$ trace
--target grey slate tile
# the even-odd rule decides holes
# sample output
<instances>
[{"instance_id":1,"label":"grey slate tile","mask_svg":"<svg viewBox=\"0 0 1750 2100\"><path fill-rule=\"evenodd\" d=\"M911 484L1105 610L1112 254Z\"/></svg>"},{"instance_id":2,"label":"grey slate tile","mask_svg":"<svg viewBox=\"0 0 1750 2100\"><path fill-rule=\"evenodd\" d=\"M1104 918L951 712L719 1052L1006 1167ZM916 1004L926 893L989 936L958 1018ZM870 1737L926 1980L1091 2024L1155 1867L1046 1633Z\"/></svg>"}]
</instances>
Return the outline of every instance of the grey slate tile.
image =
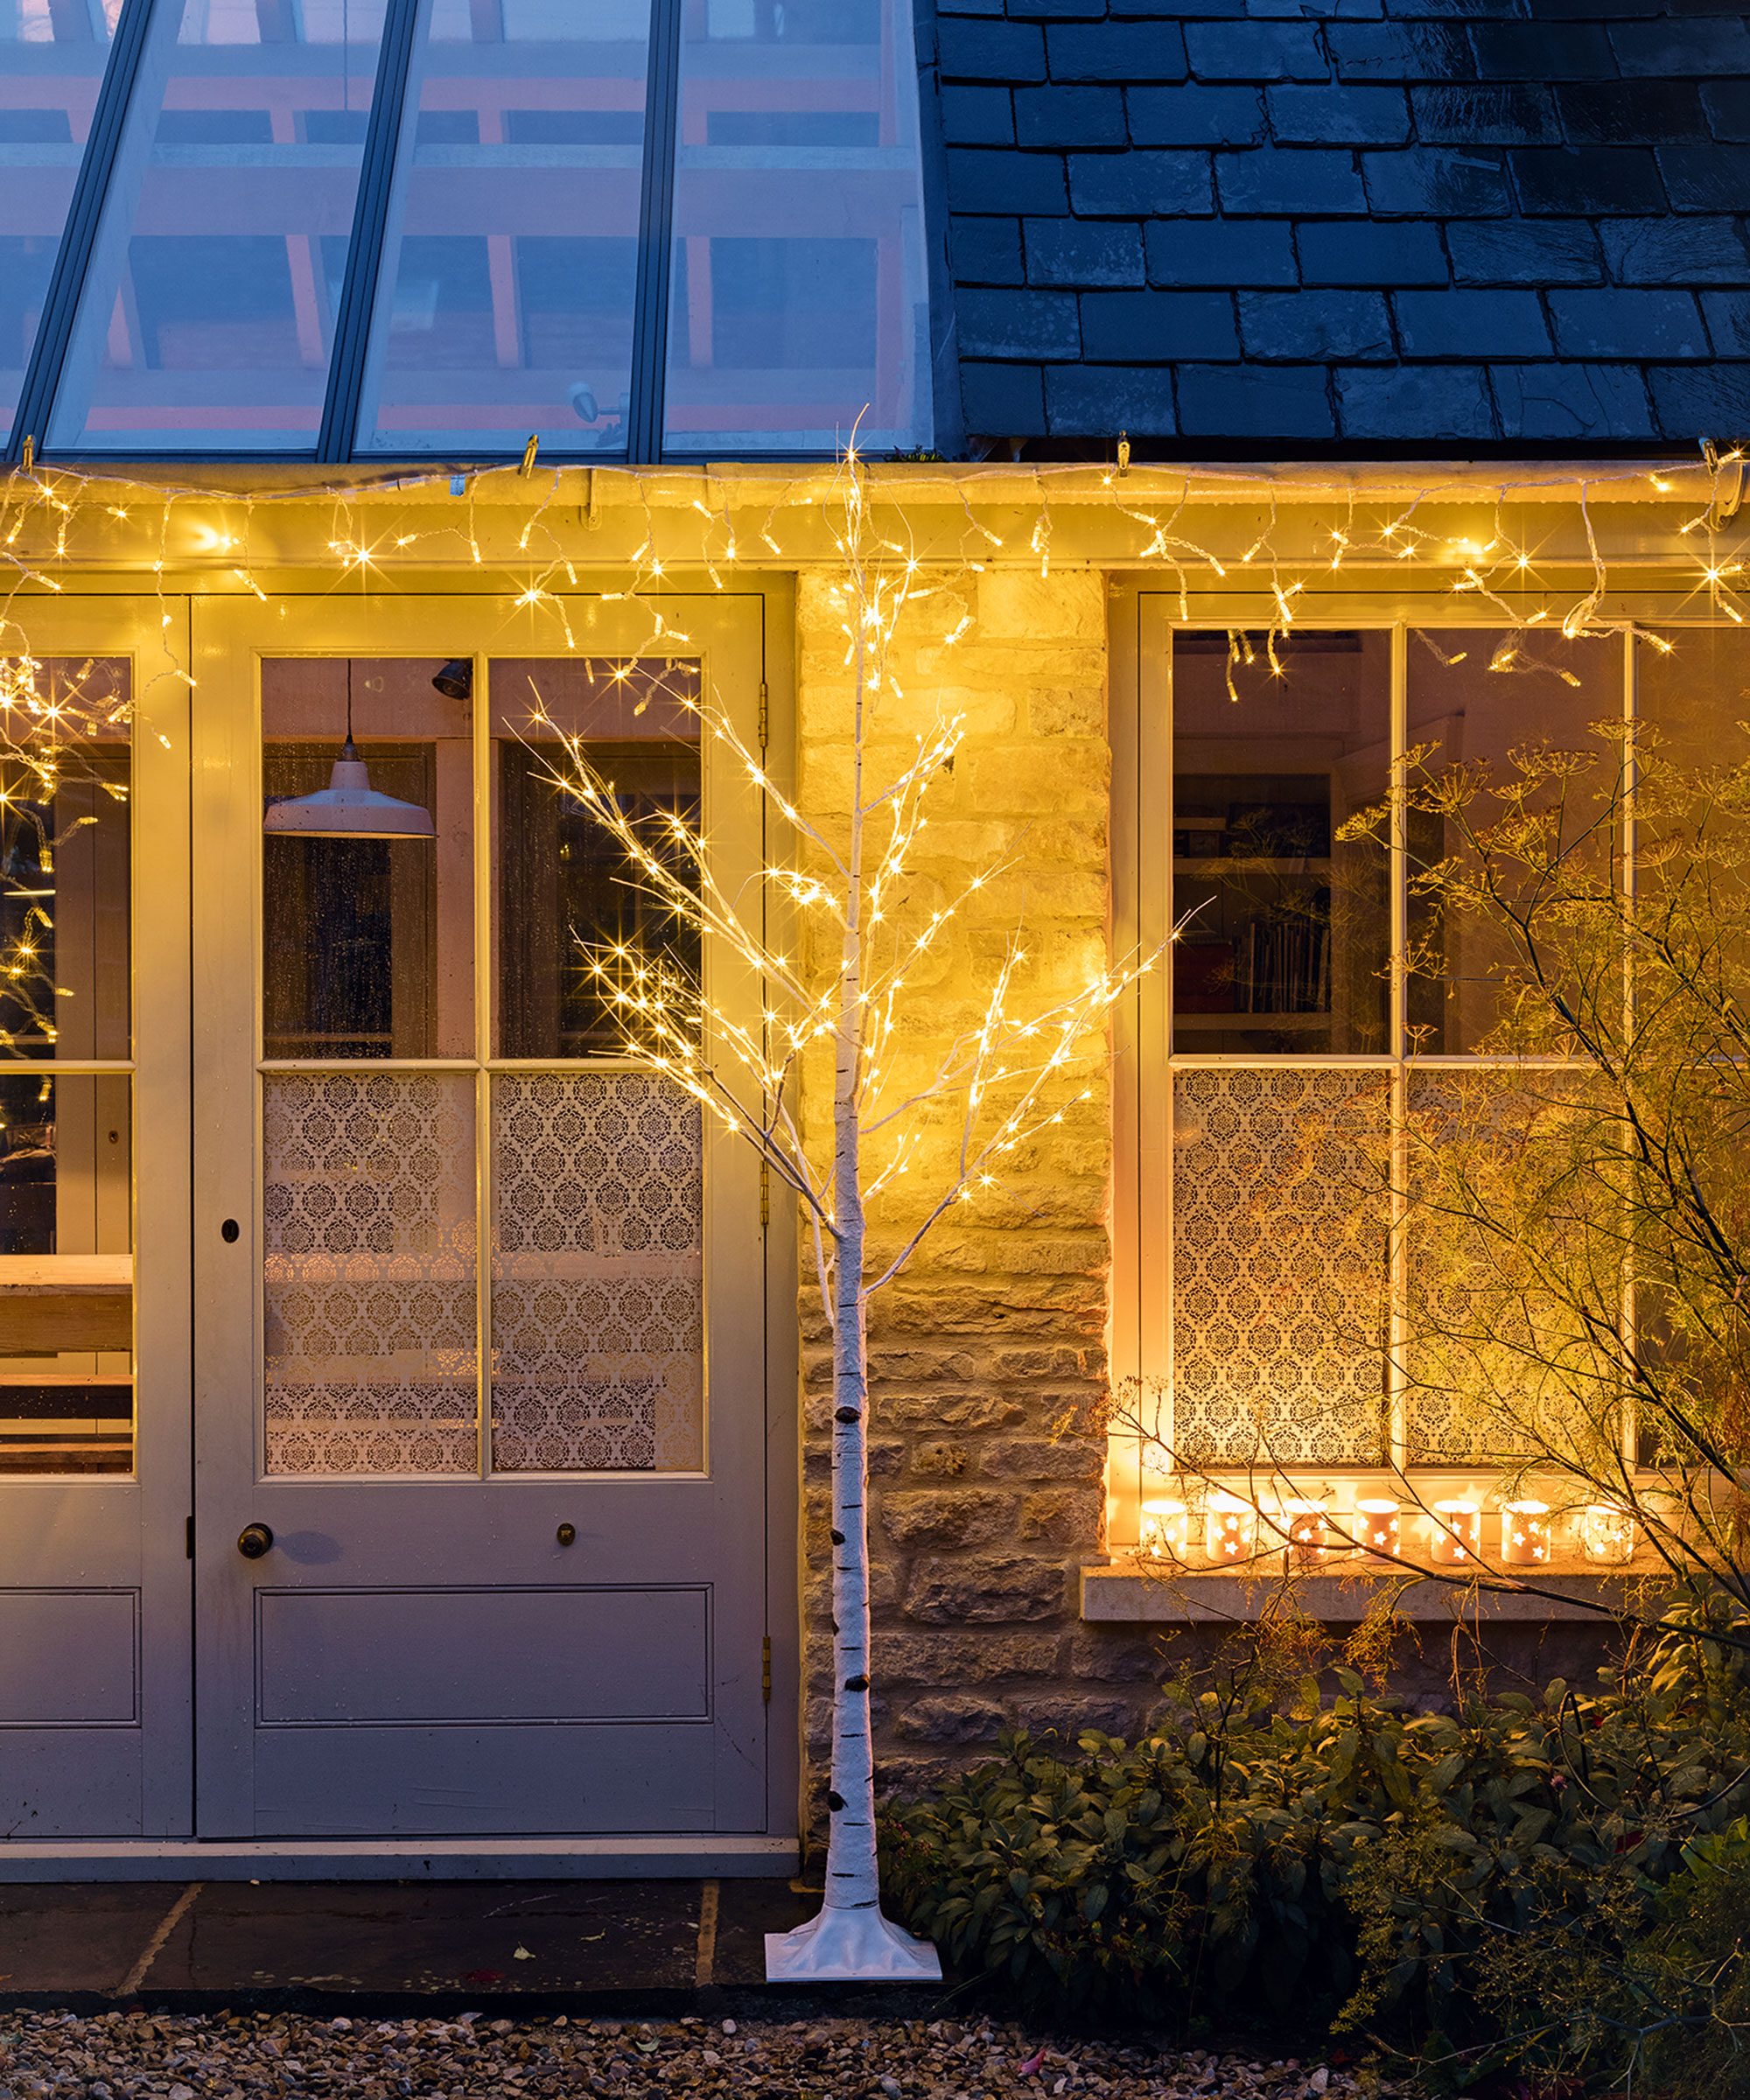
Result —
<instances>
[{"instance_id":1,"label":"grey slate tile","mask_svg":"<svg viewBox=\"0 0 1750 2100\"><path fill-rule=\"evenodd\" d=\"M1592 226L1585 220L1530 221L1502 219L1448 222L1446 235L1456 283L1514 284L1597 284L1603 276L1598 238Z\"/></svg>"},{"instance_id":2,"label":"grey slate tile","mask_svg":"<svg viewBox=\"0 0 1750 2100\"><path fill-rule=\"evenodd\" d=\"M1608 34L1603 26L1595 23L1504 22L1479 23L1469 32L1480 78L1541 81L1617 78L1619 70Z\"/></svg>"},{"instance_id":3,"label":"grey slate tile","mask_svg":"<svg viewBox=\"0 0 1750 2100\"><path fill-rule=\"evenodd\" d=\"M968 431L990 436L1033 437L1046 435L1042 372L1038 366L991 364L962 361L961 368L962 410Z\"/></svg>"},{"instance_id":4,"label":"grey slate tile","mask_svg":"<svg viewBox=\"0 0 1750 2100\"><path fill-rule=\"evenodd\" d=\"M990 149L950 148L947 153L949 208L964 213L1040 214L1068 213L1063 161L1057 156Z\"/></svg>"},{"instance_id":5,"label":"grey slate tile","mask_svg":"<svg viewBox=\"0 0 1750 2100\"><path fill-rule=\"evenodd\" d=\"M1018 220L1007 217L973 217L956 215L950 220L950 241L954 274L959 284L1020 285L1026 280Z\"/></svg>"},{"instance_id":6,"label":"grey slate tile","mask_svg":"<svg viewBox=\"0 0 1750 2100\"><path fill-rule=\"evenodd\" d=\"M1213 186L1208 154L1200 151L1132 150L1121 154L1072 155L1068 162L1070 200L1076 214L1096 217L1208 216L1214 211Z\"/></svg>"},{"instance_id":7,"label":"grey slate tile","mask_svg":"<svg viewBox=\"0 0 1750 2100\"><path fill-rule=\"evenodd\" d=\"M1163 88L1132 87L1125 95L1131 141L1137 145L1244 145L1262 143L1265 136L1264 102L1258 88L1244 87L1215 88L1191 85Z\"/></svg>"},{"instance_id":8,"label":"grey slate tile","mask_svg":"<svg viewBox=\"0 0 1750 2100\"><path fill-rule=\"evenodd\" d=\"M1177 430L1171 368L1073 366L1047 368L1045 379L1047 416L1051 435L1082 437L1109 435L1123 430L1133 436L1172 436Z\"/></svg>"},{"instance_id":9,"label":"grey slate tile","mask_svg":"<svg viewBox=\"0 0 1750 2100\"><path fill-rule=\"evenodd\" d=\"M1750 358L1750 291L1717 292L1702 293L1701 302L1715 354L1721 357Z\"/></svg>"},{"instance_id":10,"label":"grey slate tile","mask_svg":"<svg viewBox=\"0 0 1750 2100\"><path fill-rule=\"evenodd\" d=\"M1508 441L1601 442L1648 438L1656 436L1644 376L1637 366L1581 364L1547 360L1540 364L1496 365L1490 369L1502 438Z\"/></svg>"},{"instance_id":11,"label":"grey slate tile","mask_svg":"<svg viewBox=\"0 0 1750 2100\"><path fill-rule=\"evenodd\" d=\"M1407 140L1410 131L1408 97L1403 88L1382 86L1347 86L1325 83L1318 86L1273 86L1267 90L1266 100L1271 128L1278 144L1396 144Z\"/></svg>"},{"instance_id":12,"label":"grey slate tile","mask_svg":"<svg viewBox=\"0 0 1750 2100\"><path fill-rule=\"evenodd\" d=\"M1004 12L1002 0L946 0L935 9L938 20L949 16L969 16L1001 18Z\"/></svg>"},{"instance_id":13,"label":"grey slate tile","mask_svg":"<svg viewBox=\"0 0 1750 2100\"><path fill-rule=\"evenodd\" d=\"M1083 293L1081 301L1082 340L1083 358L1095 362L1124 363L1232 360L1241 355L1231 296L1222 291L1138 291Z\"/></svg>"},{"instance_id":14,"label":"grey slate tile","mask_svg":"<svg viewBox=\"0 0 1750 2100\"><path fill-rule=\"evenodd\" d=\"M1306 285L1372 285L1384 287L1447 284L1449 273L1438 226L1428 221L1315 220L1300 223L1297 230L1302 281Z\"/></svg>"},{"instance_id":15,"label":"grey slate tile","mask_svg":"<svg viewBox=\"0 0 1750 2100\"><path fill-rule=\"evenodd\" d=\"M1008 0L1007 10L1011 17L1053 19L1079 19L1097 20L1107 14L1105 0Z\"/></svg>"},{"instance_id":16,"label":"grey slate tile","mask_svg":"<svg viewBox=\"0 0 1750 2100\"><path fill-rule=\"evenodd\" d=\"M1013 94L1017 141L1021 146L1079 150L1125 145L1127 136L1122 91L1115 87L1073 87L1054 85L1016 88Z\"/></svg>"},{"instance_id":17,"label":"grey slate tile","mask_svg":"<svg viewBox=\"0 0 1750 2100\"><path fill-rule=\"evenodd\" d=\"M1355 214L1367 211L1366 198L1350 154L1334 150L1267 147L1236 152L1218 152L1214 158L1218 196L1223 213L1274 215Z\"/></svg>"},{"instance_id":18,"label":"grey slate tile","mask_svg":"<svg viewBox=\"0 0 1750 2100\"><path fill-rule=\"evenodd\" d=\"M1439 81L1465 80L1474 77L1474 60L1463 30L1452 23L1407 24L1400 21L1376 24L1333 24L1325 33L1340 80Z\"/></svg>"},{"instance_id":19,"label":"grey slate tile","mask_svg":"<svg viewBox=\"0 0 1750 2100\"><path fill-rule=\"evenodd\" d=\"M1606 220L1599 229L1610 276L1624 284L1750 284L1750 250L1741 222L1731 218L1667 217L1659 219Z\"/></svg>"},{"instance_id":20,"label":"grey slate tile","mask_svg":"<svg viewBox=\"0 0 1750 2100\"><path fill-rule=\"evenodd\" d=\"M1150 284L1165 286L1293 285L1297 270L1287 223L1280 220L1178 220L1168 219L1151 221L1145 229L1145 250Z\"/></svg>"},{"instance_id":21,"label":"grey slate tile","mask_svg":"<svg viewBox=\"0 0 1750 2100\"><path fill-rule=\"evenodd\" d=\"M1505 358L1548 356L1550 340L1539 298L1533 290L1432 290L1397 292L1393 302L1406 358Z\"/></svg>"},{"instance_id":22,"label":"grey slate tile","mask_svg":"<svg viewBox=\"0 0 1750 2100\"><path fill-rule=\"evenodd\" d=\"M1648 367L1648 376L1662 436L1691 446L1698 436L1750 436L1750 363L1732 363L1718 360L1704 366Z\"/></svg>"},{"instance_id":23,"label":"grey slate tile","mask_svg":"<svg viewBox=\"0 0 1750 2100\"><path fill-rule=\"evenodd\" d=\"M1418 86L1410 90L1417 134L1420 142L1435 144L1501 145L1560 144L1562 134L1552 98L1545 88L1516 83Z\"/></svg>"},{"instance_id":24,"label":"grey slate tile","mask_svg":"<svg viewBox=\"0 0 1750 2100\"><path fill-rule=\"evenodd\" d=\"M1329 400L1327 370L1324 366L1277 367L1183 365L1177 369L1180 430L1184 437L1242 441L1278 440L1285 442L1327 439L1335 437L1335 424Z\"/></svg>"},{"instance_id":25,"label":"grey slate tile","mask_svg":"<svg viewBox=\"0 0 1750 2100\"><path fill-rule=\"evenodd\" d=\"M1376 291L1326 290L1290 291L1242 291L1238 300L1242 335L1248 357L1282 360L1390 360L1396 354L1385 298Z\"/></svg>"},{"instance_id":26,"label":"grey slate tile","mask_svg":"<svg viewBox=\"0 0 1750 2100\"><path fill-rule=\"evenodd\" d=\"M1369 441L1422 438L1441 444L1494 438L1495 424L1484 369L1476 366L1405 367L1340 368L1335 375L1341 432L1345 438Z\"/></svg>"},{"instance_id":27,"label":"grey slate tile","mask_svg":"<svg viewBox=\"0 0 1750 2100\"><path fill-rule=\"evenodd\" d=\"M1462 18L1478 20L1514 18L1519 11L1519 0L1392 0L1391 13L1403 18L1435 17L1449 19Z\"/></svg>"},{"instance_id":28,"label":"grey slate tile","mask_svg":"<svg viewBox=\"0 0 1750 2100\"><path fill-rule=\"evenodd\" d=\"M956 321L961 353L966 357L1012 360L1073 358L1079 354L1081 341L1077 303L1072 293L1024 290L962 290L956 300Z\"/></svg>"},{"instance_id":29,"label":"grey slate tile","mask_svg":"<svg viewBox=\"0 0 1750 2100\"><path fill-rule=\"evenodd\" d=\"M1728 212L1746 210L1750 195L1750 145L1728 144L1698 147L1660 148L1656 158L1672 208L1679 212Z\"/></svg>"},{"instance_id":30,"label":"grey slate tile","mask_svg":"<svg viewBox=\"0 0 1750 2100\"><path fill-rule=\"evenodd\" d=\"M1660 211L1665 200L1653 153L1645 148L1606 148L1530 149L1512 152L1510 159L1522 210L1529 215L1633 215Z\"/></svg>"},{"instance_id":31,"label":"grey slate tile","mask_svg":"<svg viewBox=\"0 0 1750 2100\"><path fill-rule=\"evenodd\" d=\"M1511 209L1510 190L1502 153L1428 147L1363 153L1362 163L1368 200L1375 214L1382 216L1436 217L1480 217L1507 214Z\"/></svg>"},{"instance_id":32,"label":"grey slate tile","mask_svg":"<svg viewBox=\"0 0 1750 2100\"><path fill-rule=\"evenodd\" d=\"M944 136L949 144L1013 144L1014 123L1010 88L1000 87L949 86L942 88L941 95Z\"/></svg>"},{"instance_id":33,"label":"grey slate tile","mask_svg":"<svg viewBox=\"0 0 1750 2100\"><path fill-rule=\"evenodd\" d=\"M1710 136L1698 89L1692 81L1642 81L1558 86L1555 97L1569 141L1577 145L1689 143Z\"/></svg>"},{"instance_id":34,"label":"grey slate tile","mask_svg":"<svg viewBox=\"0 0 1750 2100\"><path fill-rule=\"evenodd\" d=\"M1007 21L970 20L947 17L938 25L938 66L942 78L1017 82L1043 81L1046 77L1044 32L1035 24Z\"/></svg>"},{"instance_id":35,"label":"grey slate tile","mask_svg":"<svg viewBox=\"0 0 1750 2100\"><path fill-rule=\"evenodd\" d=\"M1052 80L1059 81L1114 81L1122 83L1185 80L1187 70L1184 38L1180 25L1174 22L1146 21L1128 23L1106 22L1095 25L1053 25L1046 30L1047 59Z\"/></svg>"},{"instance_id":36,"label":"grey slate tile","mask_svg":"<svg viewBox=\"0 0 1750 2100\"><path fill-rule=\"evenodd\" d=\"M1044 219L1024 223L1024 239L1029 284L1054 286L1096 287L1141 286L1144 282L1144 256L1141 228L1130 223L1102 223L1065 219Z\"/></svg>"},{"instance_id":37,"label":"grey slate tile","mask_svg":"<svg viewBox=\"0 0 1750 2100\"><path fill-rule=\"evenodd\" d=\"M1712 19L1687 22L1667 20L1645 23L1618 23L1609 32L1623 75L1632 78L1734 74L1750 73L1750 29L1740 18L1722 16Z\"/></svg>"},{"instance_id":38,"label":"grey slate tile","mask_svg":"<svg viewBox=\"0 0 1750 2100\"><path fill-rule=\"evenodd\" d=\"M1326 80L1330 69L1320 46L1317 27L1308 23L1282 24L1217 23L1189 22L1185 33L1192 73L1203 80Z\"/></svg>"},{"instance_id":39,"label":"grey slate tile","mask_svg":"<svg viewBox=\"0 0 1750 2100\"><path fill-rule=\"evenodd\" d=\"M1708 345L1694 294L1687 290L1631 290L1615 288L1551 291L1548 299L1559 354L1596 361L1637 359L1690 359L1708 355Z\"/></svg>"},{"instance_id":40,"label":"grey slate tile","mask_svg":"<svg viewBox=\"0 0 1750 2100\"><path fill-rule=\"evenodd\" d=\"M1713 137L1725 142L1750 142L1750 80L1712 81L1701 86L1700 97Z\"/></svg>"}]
</instances>

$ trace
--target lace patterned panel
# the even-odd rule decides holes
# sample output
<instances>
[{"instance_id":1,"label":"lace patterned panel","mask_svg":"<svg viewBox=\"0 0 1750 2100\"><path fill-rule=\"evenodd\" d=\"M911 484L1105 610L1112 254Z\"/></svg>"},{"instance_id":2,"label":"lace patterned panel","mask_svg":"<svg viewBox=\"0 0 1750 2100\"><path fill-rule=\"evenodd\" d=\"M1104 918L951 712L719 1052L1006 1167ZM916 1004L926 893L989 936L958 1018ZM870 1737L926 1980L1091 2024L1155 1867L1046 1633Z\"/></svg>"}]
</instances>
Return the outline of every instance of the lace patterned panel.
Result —
<instances>
[{"instance_id":1,"label":"lace patterned panel","mask_svg":"<svg viewBox=\"0 0 1750 2100\"><path fill-rule=\"evenodd\" d=\"M1384 1453L1385 1416L1382 1338L1387 1273L1383 1235L1358 1234L1353 1223L1367 1170L1354 1143L1355 1117L1384 1117L1382 1074L1278 1070L1194 1071L1174 1078L1173 1324L1172 1441L1181 1452L1209 1464L1379 1464Z\"/></svg>"},{"instance_id":2,"label":"lace patterned panel","mask_svg":"<svg viewBox=\"0 0 1750 2100\"><path fill-rule=\"evenodd\" d=\"M270 1076L264 1085L265 1458L269 1474L471 1474L478 1469L475 1186L472 1080L464 1076L356 1073Z\"/></svg>"},{"instance_id":3,"label":"lace patterned panel","mask_svg":"<svg viewBox=\"0 0 1750 2100\"><path fill-rule=\"evenodd\" d=\"M493 1462L496 1471L694 1470L703 1466L704 1384L702 1130L698 1107L660 1077L638 1072L590 1072L563 1075L505 1075L494 1080Z\"/></svg>"}]
</instances>

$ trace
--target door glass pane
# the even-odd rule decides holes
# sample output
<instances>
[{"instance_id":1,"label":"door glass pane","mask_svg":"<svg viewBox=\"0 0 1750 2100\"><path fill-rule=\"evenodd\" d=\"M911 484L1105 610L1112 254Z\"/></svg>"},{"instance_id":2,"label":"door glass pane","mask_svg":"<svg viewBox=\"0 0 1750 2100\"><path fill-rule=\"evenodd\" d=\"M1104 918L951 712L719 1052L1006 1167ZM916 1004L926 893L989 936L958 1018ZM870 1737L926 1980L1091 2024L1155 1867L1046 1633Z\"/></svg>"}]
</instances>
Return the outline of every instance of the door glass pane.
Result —
<instances>
[{"instance_id":1,"label":"door glass pane","mask_svg":"<svg viewBox=\"0 0 1750 2100\"><path fill-rule=\"evenodd\" d=\"M0 1059L127 1059L130 1054L130 667L125 660L11 660L0 662Z\"/></svg>"},{"instance_id":2,"label":"door glass pane","mask_svg":"<svg viewBox=\"0 0 1750 2100\"><path fill-rule=\"evenodd\" d=\"M566 1074L500 1074L493 1080L493 1465L497 1471L696 1470L704 1464L704 1274L701 1110L681 1090L651 1073L594 1071Z\"/></svg>"},{"instance_id":3,"label":"door glass pane","mask_svg":"<svg viewBox=\"0 0 1750 2100\"><path fill-rule=\"evenodd\" d=\"M52 1076L15 1073L0 1078L0 1474L127 1473L132 1466L133 1293L130 1186L130 1081L125 1074Z\"/></svg>"},{"instance_id":4,"label":"door glass pane","mask_svg":"<svg viewBox=\"0 0 1750 2100\"><path fill-rule=\"evenodd\" d=\"M588 760L612 788L654 851L668 850L666 820L673 814L695 825L701 808L696 666L589 660L495 660L491 668L498 820L494 883L498 950L498 1054L516 1058L576 1057L615 1052L620 1032L585 970L583 943L630 941L668 956L688 979L696 981L700 961L697 937L653 901L604 828L562 783L567 756L561 737L581 738Z\"/></svg>"},{"instance_id":5,"label":"door glass pane","mask_svg":"<svg viewBox=\"0 0 1750 2100\"><path fill-rule=\"evenodd\" d=\"M922 221L913 18L907 0L700 0L684 10L665 410L665 449L673 452L828 452L847 440L860 415L859 445L867 452L927 446L931 443L927 261Z\"/></svg>"},{"instance_id":6,"label":"door glass pane","mask_svg":"<svg viewBox=\"0 0 1750 2100\"><path fill-rule=\"evenodd\" d=\"M313 836L291 830L263 836L263 1051L268 1059L466 1057L473 1054L472 700L435 688L434 675L454 687L458 677L432 660L405 662L275 659L262 665L263 789L265 809L330 789L347 732L349 690L353 735L370 794L394 798L407 817L429 816L436 836ZM332 822L378 823L368 805L356 804Z\"/></svg>"},{"instance_id":7,"label":"door glass pane","mask_svg":"<svg viewBox=\"0 0 1750 2100\"><path fill-rule=\"evenodd\" d=\"M1390 990L1388 862L1382 845L1339 836L1346 818L1384 798L1390 780L1390 635L1382 632L1313 632L1265 637L1180 630L1173 638L1172 920L1182 928L1173 948L1173 1050L1190 1054L1382 1054L1389 1048Z\"/></svg>"},{"instance_id":8,"label":"door glass pane","mask_svg":"<svg viewBox=\"0 0 1750 2100\"><path fill-rule=\"evenodd\" d=\"M152 25L51 422L51 442L111 452L184 447L279 453L315 448L373 91L385 0L166 0Z\"/></svg>"},{"instance_id":9,"label":"door glass pane","mask_svg":"<svg viewBox=\"0 0 1750 2100\"><path fill-rule=\"evenodd\" d=\"M532 432L551 451L624 451L638 248L649 19L649 0L486 0L486 4L438 6L414 63L418 100L398 214L384 252L359 444L361 451L520 450Z\"/></svg>"},{"instance_id":10,"label":"door glass pane","mask_svg":"<svg viewBox=\"0 0 1750 2100\"><path fill-rule=\"evenodd\" d=\"M35 339L103 74L120 0L0 0L0 186L5 196L4 224L0 228L0 424L9 424L18 407L26 364Z\"/></svg>"},{"instance_id":11,"label":"door glass pane","mask_svg":"<svg viewBox=\"0 0 1750 2100\"><path fill-rule=\"evenodd\" d=\"M470 1076L350 1072L270 1075L263 1092L265 1469L270 1474L472 1474L478 1466L473 1080Z\"/></svg>"}]
</instances>

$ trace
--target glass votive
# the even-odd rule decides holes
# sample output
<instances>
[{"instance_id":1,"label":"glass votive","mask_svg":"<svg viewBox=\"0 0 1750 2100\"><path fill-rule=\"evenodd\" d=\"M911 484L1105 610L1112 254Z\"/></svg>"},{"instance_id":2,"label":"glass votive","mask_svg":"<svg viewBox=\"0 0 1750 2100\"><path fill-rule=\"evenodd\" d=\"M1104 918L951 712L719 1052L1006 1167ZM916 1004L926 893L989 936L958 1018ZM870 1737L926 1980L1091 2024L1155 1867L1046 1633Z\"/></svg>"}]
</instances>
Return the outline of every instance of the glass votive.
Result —
<instances>
[{"instance_id":1,"label":"glass votive","mask_svg":"<svg viewBox=\"0 0 1750 2100\"><path fill-rule=\"evenodd\" d=\"M1240 1497L1222 1491L1210 1495L1206 1510L1205 1551L1210 1561L1231 1563L1252 1558L1256 1545L1256 1513L1252 1504Z\"/></svg>"},{"instance_id":2,"label":"glass votive","mask_svg":"<svg viewBox=\"0 0 1750 2100\"><path fill-rule=\"evenodd\" d=\"M1470 1500L1454 1499L1436 1502L1430 1518L1430 1558L1441 1564L1465 1564L1475 1560L1480 1550L1480 1509L1479 1504Z\"/></svg>"},{"instance_id":3,"label":"glass votive","mask_svg":"<svg viewBox=\"0 0 1750 2100\"><path fill-rule=\"evenodd\" d=\"M1580 1512L1580 1534L1584 1556L1590 1561L1619 1564L1631 1561L1634 1549L1634 1522L1629 1512L1614 1504L1588 1505Z\"/></svg>"},{"instance_id":4,"label":"glass votive","mask_svg":"<svg viewBox=\"0 0 1750 2100\"><path fill-rule=\"evenodd\" d=\"M1323 1502L1306 1498L1285 1498L1278 1523L1286 1540L1286 1550L1291 1564L1303 1566L1321 1564L1328 1556L1332 1542L1327 1512Z\"/></svg>"},{"instance_id":5,"label":"glass votive","mask_svg":"<svg viewBox=\"0 0 1750 2100\"><path fill-rule=\"evenodd\" d=\"M1354 1536L1360 1545L1369 1553L1395 1558L1399 1550L1401 1532L1399 1506L1395 1500L1369 1498L1357 1500L1354 1508Z\"/></svg>"},{"instance_id":6,"label":"glass votive","mask_svg":"<svg viewBox=\"0 0 1750 2100\"><path fill-rule=\"evenodd\" d=\"M1519 1500L1504 1504L1502 1514L1502 1554L1506 1563L1520 1564L1547 1564L1550 1559L1551 1529L1549 1504L1537 1500Z\"/></svg>"},{"instance_id":7,"label":"glass votive","mask_svg":"<svg viewBox=\"0 0 1750 2100\"><path fill-rule=\"evenodd\" d=\"M1146 1558L1183 1562L1187 1552L1190 1515L1187 1505L1182 1501L1165 1499L1149 1501L1142 1504L1139 1550Z\"/></svg>"}]
</instances>

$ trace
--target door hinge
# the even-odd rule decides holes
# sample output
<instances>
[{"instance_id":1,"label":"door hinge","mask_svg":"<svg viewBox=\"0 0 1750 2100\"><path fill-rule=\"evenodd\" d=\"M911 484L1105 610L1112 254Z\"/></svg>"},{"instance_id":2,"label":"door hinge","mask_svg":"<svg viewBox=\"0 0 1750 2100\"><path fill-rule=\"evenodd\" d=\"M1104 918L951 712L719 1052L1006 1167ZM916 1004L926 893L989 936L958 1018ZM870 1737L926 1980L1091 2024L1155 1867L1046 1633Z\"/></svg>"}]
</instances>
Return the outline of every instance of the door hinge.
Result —
<instances>
[{"instance_id":1,"label":"door hinge","mask_svg":"<svg viewBox=\"0 0 1750 2100\"><path fill-rule=\"evenodd\" d=\"M762 1639L762 1697L765 1703L769 1703L772 1697L772 1642L769 1634Z\"/></svg>"},{"instance_id":2,"label":"door hinge","mask_svg":"<svg viewBox=\"0 0 1750 2100\"><path fill-rule=\"evenodd\" d=\"M768 1228L770 1222L770 1171L769 1163L762 1158L760 1172L760 1222L762 1228Z\"/></svg>"},{"instance_id":3,"label":"door hinge","mask_svg":"<svg viewBox=\"0 0 1750 2100\"><path fill-rule=\"evenodd\" d=\"M769 739L769 709L767 683L762 680L759 689L758 738L761 757L766 753Z\"/></svg>"},{"instance_id":4,"label":"door hinge","mask_svg":"<svg viewBox=\"0 0 1750 2100\"><path fill-rule=\"evenodd\" d=\"M194 1517L191 1513L186 1519L186 1556L191 1562L194 1558Z\"/></svg>"}]
</instances>

